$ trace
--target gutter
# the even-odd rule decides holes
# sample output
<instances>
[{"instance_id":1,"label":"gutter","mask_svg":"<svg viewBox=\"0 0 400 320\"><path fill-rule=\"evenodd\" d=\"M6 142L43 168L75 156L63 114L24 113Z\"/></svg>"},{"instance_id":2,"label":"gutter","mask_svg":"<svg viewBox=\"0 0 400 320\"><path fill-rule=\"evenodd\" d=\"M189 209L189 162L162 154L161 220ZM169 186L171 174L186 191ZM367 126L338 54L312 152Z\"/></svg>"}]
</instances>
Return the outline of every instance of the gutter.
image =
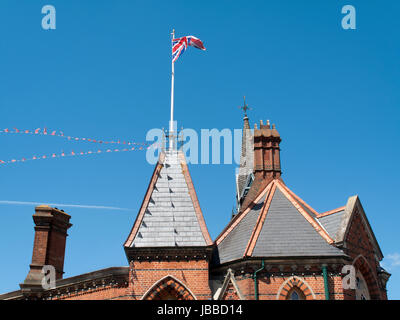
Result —
<instances>
[{"instance_id":1,"label":"gutter","mask_svg":"<svg viewBox=\"0 0 400 320\"><path fill-rule=\"evenodd\" d=\"M257 270L253 273L254 284L255 296L255 300L259 300L258 286L257 279L257 273L263 270L264 268L264 260L262 260L261 268Z\"/></svg>"},{"instance_id":2,"label":"gutter","mask_svg":"<svg viewBox=\"0 0 400 320\"><path fill-rule=\"evenodd\" d=\"M328 277L327 270L327 266L323 264L322 269L324 281L325 296L325 300L330 300L329 291Z\"/></svg>"}]
</instances>

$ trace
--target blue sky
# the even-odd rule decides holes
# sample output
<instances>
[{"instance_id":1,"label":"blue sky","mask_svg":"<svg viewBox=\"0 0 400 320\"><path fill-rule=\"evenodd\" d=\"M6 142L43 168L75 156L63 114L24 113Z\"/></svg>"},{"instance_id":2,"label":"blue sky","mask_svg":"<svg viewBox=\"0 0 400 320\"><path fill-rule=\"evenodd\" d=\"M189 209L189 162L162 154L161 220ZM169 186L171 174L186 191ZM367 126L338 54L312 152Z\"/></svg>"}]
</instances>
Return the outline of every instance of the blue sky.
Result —
<instances>
[{"instance_id":1,"label":"blue sky","mask_svg":"<svg viewBox=\"0 0 400 320\"><path fill-rule=\"evenodd\" d=\"M204 128L242 128L242 114L238 108L245 94L252 109L248 114L252 123L269 119L275 124L282 137L281 152L283 179L290 188L321 213L346 204L349 196L358 194L385 256L384 265L392 275L388 286L390 299L400 299L400 245L398 234L400 219L398 205L400 116L399 11L399 1L250 1L61 1L3 0L0 4L0 129L8 128L61 130L67 135L100 139L144 142L147 130L168 126L170 94L170 30L175 27L178 36L192 34L203 40L208 51L189 49L176 63L175 113L178 125L197 130ZM0 292L16 290L27 274L32 252L34 202L91 206L96 208L59 206L72 216L66 252L65 267L66 277L106 267L127 265L122 245L133 223L154 167L146 162L144 150L42 160L0 166L1 195L0 200L0 251L2 255ZM229 221L235 195L234 177L235 169L233 165L190 165L191 173L210 234L214 239ZM35 155L77 151L97 150L98 146L87 142L74 142L51 136L0 134L0 160L18 159ZM351 3L357 11L357 30L341 29L341 7ZM43 30L41 8L47 4L55 5L57 21L56 30ZM16 204L9 201L28 202L32 204Z\"/></svg>"}]
</instances>

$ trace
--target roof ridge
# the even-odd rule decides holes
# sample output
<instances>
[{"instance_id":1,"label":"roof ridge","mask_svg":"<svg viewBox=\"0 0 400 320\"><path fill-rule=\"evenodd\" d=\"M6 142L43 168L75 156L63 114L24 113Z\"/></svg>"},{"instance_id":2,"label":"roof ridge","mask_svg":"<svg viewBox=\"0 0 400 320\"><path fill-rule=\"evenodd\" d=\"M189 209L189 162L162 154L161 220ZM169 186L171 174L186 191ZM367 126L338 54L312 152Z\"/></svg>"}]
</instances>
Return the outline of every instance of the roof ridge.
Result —
<instances>
[{"instance_id":1,"label":"roof ridge","mask_svg":"<svg viewBox=\"0 0 400 320\"><path fill-rule=\"evenodd\" d=\"M222 231L217 237L214 242L218 246L227 236L240 222L263 197L265 193L267 193L271 187L274 180L272 180L258 195L246 209L235 216Z\"/></svg>"},{"instance_id":2,"label":"roof ridge","mask_svg":"<svg viewBox=\"0 0 400 320\"><path fill-rule=\"evenodd\" d=\"M273 179L272 184L272 185L268 194L266 197L263 207L260 212L256 223L247 245L244 253L243 256L251 256L254 250L255 245L257 241L263 226L273 197L275 193L276 188L276 184Z\"/></svg>"},{"instance_id":3,"label":"roof ridge","mask_svg":"<svg viewBox=\"0 0 400 320\"><path fill-rule=\"evenodd\" d=\"M294 197L296 201L301 203L301 204L305 206L313 213L317 216L320 214L308 204L301 198L290 189L283 183L282 186Z\"/></svg>"},{"instance_id":4,"label":"roof ridge","mask_svg":"<svg viewBox=\"0 0 400 320\"><path fill-rule=\"evenodd\" d=\"M330 244L334 243L334 241L329 235L325 229L319 222L318 219L316 222L313 217L298 204L296 200L282 185L278 180L277 185L280 190L284 195L294 206L305 219L310 223L320 236Z\"/></svg>"},{"instance_id":5,"label":"roof ridge","mask_svg":"<svg viewBox=\"0 0 400 320\"><path fill-rule=\"evenodd\" d=\"M149 183L144 199L140 208L139 213L136 218L128 237L124 244L125 247L131 247L132 243L135 238L144 215L149 202L156 183L158 179L161 170L163 166L162 162L163 162L165 158L165 154L161 153L158 161L156 165Z\"/></svg>"},{"instance_id":6,"label":"roof ridge","mask_svg":"<svg viewBox=\"0 0 400 320\"><path fill-rule=\"evenodd\" d=\"M317 217L318 218L324 217L338 212L345 210L346 206L341 206L343 207L339 207L335 209L333 209L329 211L324 212L319 214Z\"/></svg>"}]
</instances>

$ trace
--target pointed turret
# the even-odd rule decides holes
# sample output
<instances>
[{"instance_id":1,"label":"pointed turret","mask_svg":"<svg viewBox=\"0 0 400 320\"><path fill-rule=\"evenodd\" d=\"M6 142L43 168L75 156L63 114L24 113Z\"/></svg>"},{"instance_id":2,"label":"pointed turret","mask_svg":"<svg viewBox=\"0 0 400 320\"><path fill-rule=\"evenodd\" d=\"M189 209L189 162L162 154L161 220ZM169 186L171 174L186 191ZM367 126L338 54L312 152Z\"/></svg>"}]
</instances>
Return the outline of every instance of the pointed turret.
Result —
<instances>
[{"instance_id":1,"label":"pointed turret","mask_svg":"<svg viewBox=\"0 0 400 320\"><path fill-rule=\"evenodd\" d=\"M130 277L133 281L130 287L130 294L137 299L200 299L211 299L211 290L208 283L209 271L209 263L214 246L206 226L184 155L181 151L174 149L176 145L172 144L172 148L161 153L148 187L138 215L131 231L124 245L125 252L130 266Z\"/></svg>"},{"instance_id":2,"label":"pointed turret","mask_svg":"<svg viewBox=\"0 0 400 320\"><path fill-rule=\"evenodd\" d=\"M242 138L242 145L241 150L240 165L236 175L236 191L237 209L239 210L243 200L247 194L248 191L254 178L253 172L254 164L254 150L253 137L252 133L250 129L249 120L246 114L243 120L244 120Z\"/></svg>"},{"instance_id":3,"label":"pointed turret","mask_svg":"<svg viewBox=\"0 0 400 320\"><path fill-rule=\"evenodd\" d=\"M142 247L177 247L200 246L207 246L212 244L188 169L183 153L176 150L169 150L161 153L160 157L155 169L140 210L131 232L124 245L128 252L129 248Z\"/></svg>"}]
</instances>

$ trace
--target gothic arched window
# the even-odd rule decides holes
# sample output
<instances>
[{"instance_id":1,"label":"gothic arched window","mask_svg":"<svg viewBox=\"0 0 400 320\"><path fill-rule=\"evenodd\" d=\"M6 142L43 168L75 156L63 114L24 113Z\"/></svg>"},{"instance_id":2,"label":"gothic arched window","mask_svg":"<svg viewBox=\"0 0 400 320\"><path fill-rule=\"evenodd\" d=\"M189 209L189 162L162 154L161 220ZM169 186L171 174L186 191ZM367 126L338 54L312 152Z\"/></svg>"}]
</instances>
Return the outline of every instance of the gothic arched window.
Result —
<instances>
[{"instance_id":1,"label":"gothic arched window","mask_svg":"<svg viewBox=\"0 0 400 320\"><path fill-rule=\"evenodd\" d=\"M370 296L367 284L362 274L358 271L357 270L356 277L356 300L370 300Z\"/></svg>"},{"instance_id":2,"label":"gothic arched window","mask_svg":"<svg viewBox=\"0 0 400 320\"><path fill-rule=\"evenodd\" d=\"M293 287L289 292L287 295L287 300L305 300L305 297L303 293L299 288L295 287Z\"/></svg>"},{"instance_id":3,"label":"gothic arched window","mask_svg":"<svg viewBox=\"0 0 400 320\"><path fill-rule=\"evenodd\" d=\"M290 300L300 300L300 298L297 292L295 291L293 291L290 298L292 299Z\"/></svg>"}]
</instances>

